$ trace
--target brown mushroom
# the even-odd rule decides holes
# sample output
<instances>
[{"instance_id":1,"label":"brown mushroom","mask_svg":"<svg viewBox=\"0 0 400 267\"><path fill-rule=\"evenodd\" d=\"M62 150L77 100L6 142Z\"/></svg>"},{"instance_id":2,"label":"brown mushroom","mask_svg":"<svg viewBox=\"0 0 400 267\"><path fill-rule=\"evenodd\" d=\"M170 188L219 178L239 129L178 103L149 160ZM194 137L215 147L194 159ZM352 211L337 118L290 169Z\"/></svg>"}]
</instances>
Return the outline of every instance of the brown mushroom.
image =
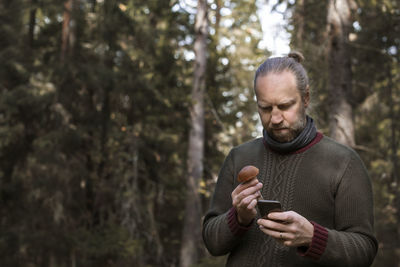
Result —
<instances>
[{"instance_id":1,"label":"brown mushroom","mask_svg":"<svg viewBox=\"0 0 400 267\"><path fill-rule=\"evenodd\" d=\"M240 171L237 178L240 183L246 182L252 179L258 175L259 171L259 170L257 167L250 165L243 167Z\"/></svg>"}]
</instances>

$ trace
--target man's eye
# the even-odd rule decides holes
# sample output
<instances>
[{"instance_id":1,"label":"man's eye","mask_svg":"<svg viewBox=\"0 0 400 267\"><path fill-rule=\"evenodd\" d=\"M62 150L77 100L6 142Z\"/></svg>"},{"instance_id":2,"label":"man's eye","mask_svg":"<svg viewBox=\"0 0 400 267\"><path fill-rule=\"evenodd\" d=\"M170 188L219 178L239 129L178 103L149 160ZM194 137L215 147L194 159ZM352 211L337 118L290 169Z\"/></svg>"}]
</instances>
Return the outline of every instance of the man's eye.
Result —
<instances>
[{"instance_id":1,"label":"man's eye","mask_svg":"<svg viewBox=\"0 0 400 267\"><path fill-rule=\"evenodd\" d=\"M279 105L278 108L281 110L286 110L290 108L291 106L291 104L287 104L283 105Z\"/></svg>"},{"instance_id":2,"label":"man's eye","mask_svg":"<svg viewBox=\"0 0 400 267\"><path fill-rule=\"evenodd\" d=\"M264 111L271 111L272 109L272 107L268 106L264 107L259 107Z\"/></svg>"}]
</instances>

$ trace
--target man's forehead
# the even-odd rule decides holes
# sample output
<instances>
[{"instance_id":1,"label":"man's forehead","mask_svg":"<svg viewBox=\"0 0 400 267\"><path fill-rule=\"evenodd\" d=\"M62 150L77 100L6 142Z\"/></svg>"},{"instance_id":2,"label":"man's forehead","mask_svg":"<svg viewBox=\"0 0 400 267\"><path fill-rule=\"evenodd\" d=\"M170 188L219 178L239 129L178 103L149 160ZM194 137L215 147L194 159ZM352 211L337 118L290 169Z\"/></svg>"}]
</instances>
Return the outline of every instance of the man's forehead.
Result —
<instances>
[{"instance_id":1,"label":"man's forehead","mask_svg":"<svg viewBox=\"0 0 400 267\"><path fill-rule=\"evenodd\" d=\"M255 92L257 96L261 94L263 95L268 94L268 95L273 94L279 94L284 92L285 90L287 94L295 94L298 92L296 80L294 74L288 71L285 71L281 73L270 73L264 76L258 77L255 88Z\"/></svg>"},{"instance_id":2,"label":"man's forehead","mask_svg":"<svg viewBox=\"0 0 400 267\"><path fill-rule=\"evenodd\" d=\"M283 70L285 71L277 72L271 72L264 75L260 75L258 78L257 77L256 84L260 81L265 82L266 80L278 82L283 80L287 81L296 85L296 77L294 73L288 70Z\"/></svg>"}]
</instances>

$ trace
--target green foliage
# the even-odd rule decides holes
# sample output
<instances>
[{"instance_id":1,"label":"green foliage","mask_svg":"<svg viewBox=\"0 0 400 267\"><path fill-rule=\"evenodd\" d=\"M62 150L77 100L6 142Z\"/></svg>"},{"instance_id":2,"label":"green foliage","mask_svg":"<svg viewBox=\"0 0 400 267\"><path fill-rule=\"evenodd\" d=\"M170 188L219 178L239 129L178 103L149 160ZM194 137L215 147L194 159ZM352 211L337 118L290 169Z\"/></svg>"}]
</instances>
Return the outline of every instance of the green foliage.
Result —
<instances>
[{"instance_id":1,"label":"green foliage","mask_svg":"<svg viewBox=\"0 0 400 267\"><path fill-rule=\"evenodd\" d=\"M185 190L185 177L190 95L193 73L192 47L194 9L180 2L168 1L75 1L70 13L65 13L64 6L68 1L33 0L29 1L2 1L0 5L0 34L7 37L0 41L0 58L3 64L0 69L0 197L1 203L0 266L162 266L177 264L180 246ZM258 64L261 51L256 48L261 36L259 23L254 18L256 8L254 1L225 1L224 8L233 12L229 15L223 15L221 19L235 21L231 26L211 25L216 31L210 35L207 79L206 134L206 166L202 190L206 207L215 178L226 151L234 143L250 138L254 127L251 83L254 67ZM233 40L230 45L222 45L222 37ZM216 16L216 7L212 5L210 17ZM211 264L214 260L206 257L204 264ZM71 23L63 25L69 14ZM234 132L242 132L241 138Z\"/></svg>"},{"instance_id":2,"label":"green foliage","mask_svg":"<svg viewBox=\"0 0 400 267\"><path fill-rule=\"evenodd\" d=\"M355 116L356 138L357 145L355 149L360 153L366 164L373 182L375 202L375 227L380 248L373 266L396 266L399 261L399 243L400 233L398 227L400 220L399 181L399 170L398 157L400 153L399 141L400 131L398 120L400 109L400 89L398 85L400 77L400 34L399 20L400 16L400 7L398 1L381 1L360 0L355 1L356 7L353 11L354 23L349 38L351 53L353 88L350 98ZM315 103L314 113L320 128L326 131L329 112L327 104L329 100L324 87L327 78L326 57L324 53L324 36L326 32L326 1L304 1L304 8L299 5L300 0L289 6L293 14L289 28L293 38L304 21L304 36L300 39L292 38L292 47L301 48L309 62L305 64L311 76L311 89L316 91L318 98L314 97ZM319 16L310 16L316 12L308 12L319 6L321 11Z\"/></svg>"},{"instance_id":3,"label":"green foliage","mask_svg":"<svg viewBox=\"0 0 400 267\"><path fill-rule=\"evenodd\" d=\"M192 48L195 7L181 1L143 1L139 0L109 1L77 1L71 13L67 50L62 58L64 1L31 0L0 1L0 36L8 36L0 40L0 214L0 266L172 266L177 264L180 246L185 190L185 178L190 96L193 73L193 59ZM399 154L399 95L399 7L397 1L377 1L359 0L352 33L353 103L355 110L357 147L369 170L374 183L376 227L381 249L374 266L392 266L398 261L399 183L395 162ZM206 148L204 178L201 184L203 207L207 208L220 165L231 147L253 138L257 120L252 82L255 69L269 54L257 47L262 35L256 12L256 1L209 1L210 32L208 42L208 56L206 108ZM288 30L292 35L292 47L301 50L305 55L315 101L314 112L320 129L326 132L328 119L326 81L328 76L324 46L326 23L326 1L305 1L303 35L296 37L299 28L298 1L285 1L293 14ZM195 266L222 266L226 259L206 256Z\"/></svg>"}]
</instances>

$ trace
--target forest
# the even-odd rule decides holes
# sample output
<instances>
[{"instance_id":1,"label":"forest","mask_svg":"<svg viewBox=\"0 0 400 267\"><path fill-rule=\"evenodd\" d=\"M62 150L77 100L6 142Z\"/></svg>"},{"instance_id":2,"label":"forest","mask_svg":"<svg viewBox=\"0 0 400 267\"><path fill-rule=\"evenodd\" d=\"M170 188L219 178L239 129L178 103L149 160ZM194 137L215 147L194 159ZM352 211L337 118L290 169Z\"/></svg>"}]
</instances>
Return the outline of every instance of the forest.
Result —
<instances>
[{"instance_id":1,"label":"forest","mask_svg":"<svg viewBox=\"0 0 400 267\"><path fill-rule=\"evenodd\" d=\"M213 257L206 250L201 238L202 219L209 205L220 167L232 147L262 135L253 88L254 71L272 52L259 45L263 37L260 18L259 7L269 0L0 0L0 169L0 266L26 267L131 266L224 266L226 257ZM283 30L290 34L290 49L302 52L305 58L304 65L309 75L312 100L311 114L320 132L356 150L366 164L373 186L376 236L380 245L373 267L400 266L400 85L400 2L396 0L274 0L275 12L281 12L287 23ZM284 11L277 11L279 4L286 7Z\"/></svg>"}]
</instances>

